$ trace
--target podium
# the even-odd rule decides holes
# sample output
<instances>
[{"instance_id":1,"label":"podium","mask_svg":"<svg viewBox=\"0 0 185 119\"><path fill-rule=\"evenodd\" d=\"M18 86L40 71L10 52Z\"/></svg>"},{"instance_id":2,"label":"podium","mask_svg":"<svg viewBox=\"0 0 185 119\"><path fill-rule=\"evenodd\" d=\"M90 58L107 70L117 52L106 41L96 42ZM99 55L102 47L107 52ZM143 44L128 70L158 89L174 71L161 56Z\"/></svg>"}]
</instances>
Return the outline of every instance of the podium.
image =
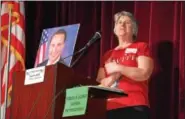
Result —
<instances>
[{"instance_id":1,"label":"podium","mask_svg":"<svg viewBox=\"0 0 185 119\"><path fill-rule=\"evenodd\" d=\"M13 83L12 98L11 115L11 119L106 119L106 98L111 95L114 96L126 96L126 94L122 92L114 90L93 86L89 86L89 96L87 104L87 109L85 115L76 116L70 117L62 117L65 101L65 91L67 88L71 88L76 86L85 85L92 85L92 80L90 80L83 76L76 73L73 69L68 67L61 63L56 63L58 64L47 66L45 67L45 71L44 82L30 85L24 85L25 75L25 71L15 72L13 76Z\"/></svg>"}]
</instances>

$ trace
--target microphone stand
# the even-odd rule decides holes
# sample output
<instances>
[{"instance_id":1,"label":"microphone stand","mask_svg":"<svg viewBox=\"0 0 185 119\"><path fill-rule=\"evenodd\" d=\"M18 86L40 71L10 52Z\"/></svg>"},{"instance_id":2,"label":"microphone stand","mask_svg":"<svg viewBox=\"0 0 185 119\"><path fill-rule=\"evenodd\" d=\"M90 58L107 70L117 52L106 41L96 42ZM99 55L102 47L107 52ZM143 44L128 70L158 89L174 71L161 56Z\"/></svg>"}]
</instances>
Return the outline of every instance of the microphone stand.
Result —
<instances>
[{"instance_id":1,"label":"microphone stand","mask_svg":"<svg viewBox=\"0 0 185 119\"><path fill-rule=\"evenodd\" d=\"M86 45L82 48L73 54L72 54L64 58L63 58L63 61L65 59L75 55L74 56L77 55L78 53L81 53L78 58L75 60L70 67L72 68L76 63L82 56L85 53L85 51L89 47ZM82 53L81 52L82 52Z\"/></svg>"},{"instance_id":2,"label":"microphone stand","mask_svg":"<svg viewBox=\"0 0 185 119\"><path fill-rule=\"evenodd\" d=\"M73 63L73 65L72 63L70 67L72 68L77 62L78 60L79 62L79 60L85 52L85 49L79 56Z\"/></svg>"},{"instance_id":3,"label":"microphone stand","mask_svg":"<svg viewBox=\"0 0 185 119\"><path fill-rule=\"evenodd\" d=\"M80 55L73 63L70 67L73 67L76 63L81 57L84 53L87 48L90 47L97 39L101 38L101 35L100 32L96 32L92 38L91 39L85 46L73 54L72 54L64 58L63 58L63 60L69 57L68 57L76 55L77 54L82 52L82 54L80 54ZM83 52L82 51L83 51Z\"/></svg>"},{"instance_id":4,"label":"microphone stand","mask_svg":"<svg viewBox=\"0 0 185 119\"><path fill-rule=\"evenodd\" d=\"M73 54L66 56L68 57L63 58L63 60L71 56L74 56L83 51L88 47L86 46L85 46Z\"/></svg>"},{"instance_id":5,"label":"microphone stand","mask_svg":"<svg viewBox=\"0 0 185 119\"><path fill-rule=\"evenodd\" d=\"M94 43L97 39L101 38L101 34L98 32L95 33L95 35L91 38L91 40L82 48L73 54L72 54L64 58L63 58L63 60L71 56L73 56L79 53L81 53L80 56L77 58L70 67L73 67L76 64L77 61L79 61L80 58L81 58L81 56L84 54L86 49L87 49L88 47L91 46L93 42ZM82 51L83 51L83 52ZM81 52L82 52L82 53Z\"/></svg>"}]
</instances>

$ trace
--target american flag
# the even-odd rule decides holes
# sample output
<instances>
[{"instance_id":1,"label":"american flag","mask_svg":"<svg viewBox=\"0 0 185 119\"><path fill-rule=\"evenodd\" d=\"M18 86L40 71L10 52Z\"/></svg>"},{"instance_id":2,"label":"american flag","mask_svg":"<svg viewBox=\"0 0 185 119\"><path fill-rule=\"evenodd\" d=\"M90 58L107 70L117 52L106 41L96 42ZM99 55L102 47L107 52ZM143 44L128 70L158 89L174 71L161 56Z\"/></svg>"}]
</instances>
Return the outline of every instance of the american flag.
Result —
<instances>
[{"instance_id":1,"label":"american flag","mask_svg":"<svg viewBox=\"0 0 185 119\"><path fill-rule=\"evenodd\" d=\"M4 115L5 109L6 111L6 115L6 119L9 119L10 113L11 99L12 83L13 77L12 79L13 72L23 70L25 70L25 28L24 24L25 20L24 9L24 2L12 1L4 1L3 3L2 1L2 6L0 10L1 16L1 25L0 46L0 67L1 95L0 97L1 101L0 100L1 111L1 119L4 119L5 117L2 117ZM11 36L10 55L10 68L8 72L9 72L9 79L6 78L5 72L8 70L7 65L8 63L7 58L7 54L8 48L7 50L8 44L8 25L10 24L8 19L9 17L9 12L11 8L13 14L17 14L16 15L12 15L11 22L12 26L11 27L11 31L10 38ZM5 93L6 85L5 85L8 80L8 84L7 105L9 107L5 107L5 102L6 98ZM0 3L1 5L1 1Z\"/></svg>"},{"instance_id":2,"label":"american flag","mask_svg":"<svg viewBox=\"0 0 185 119\"><path fill-rule=\"evenodd\" d=\"M45 29L44 29L42 33L42 35L40 43L39 48L37 52L36 61L34 66L36 67L37 65L43 62L46 58L46 54L48 42L49 38L48 40L49 35L49 31Z\"/></svg>"}]
</instances>

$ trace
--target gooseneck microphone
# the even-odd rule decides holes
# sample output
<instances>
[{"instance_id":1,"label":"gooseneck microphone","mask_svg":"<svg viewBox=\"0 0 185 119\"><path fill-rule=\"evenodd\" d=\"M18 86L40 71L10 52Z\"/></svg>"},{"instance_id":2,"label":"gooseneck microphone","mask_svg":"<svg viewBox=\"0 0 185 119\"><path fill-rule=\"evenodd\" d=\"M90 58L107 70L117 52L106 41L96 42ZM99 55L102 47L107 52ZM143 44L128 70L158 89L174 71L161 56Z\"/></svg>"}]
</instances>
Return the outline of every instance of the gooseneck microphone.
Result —
<instances>
[{"instance_id":1,"label":"gooseneck microphone","mask_svg":"<svg viewBox=\"0 0 185 119\"><path fill-rule=\"evenodd\" d=\"M100 32L96 32L94 35L85 46L85 48L89 48L88 47L92 45L90 44L92 44L97 40L101 38L101 33Z\"/></svg>"},{"instance_id":2,"label":"gooseneck microphone","mask_svg":"<svg viewBox=\"0 0 185 119\"><path fill-rule=\"evenodd\" d=\"M64 58L63 58L63 60L72 56L75 56L76 54L81 53L78 58L73 62L73 64L72 63L70 67L73 67L76 63L81 57L83 55L87 48L90 47L93 43L96 42L97 40L101 38L101 32L96 32L93 36L84 47L77 51L78 51ZM82 52L82 53L81 52Z\"/></svg>"}]
</instances>

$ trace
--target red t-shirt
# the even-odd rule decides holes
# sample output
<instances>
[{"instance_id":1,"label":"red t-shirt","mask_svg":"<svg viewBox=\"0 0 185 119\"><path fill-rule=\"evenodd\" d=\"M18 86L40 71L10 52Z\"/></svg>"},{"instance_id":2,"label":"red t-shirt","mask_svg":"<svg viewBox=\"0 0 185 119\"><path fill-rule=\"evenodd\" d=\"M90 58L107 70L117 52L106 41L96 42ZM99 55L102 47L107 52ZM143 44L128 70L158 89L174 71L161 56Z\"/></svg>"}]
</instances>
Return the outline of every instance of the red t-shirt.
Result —
<instances>
[{"instance_id":1,"label":"red t-shirt","mask_svg":"<svg viewBox=\"0 0 185 119\"><path fill-rule=\"evenodd\" d=\"M129 95L126 97L112 98L107 100L107 109L109 110L124 107L131 106L144 105L149 106L148 95L148 81L146 80L147 81L138 82L123 76L123 78L116 81L112 86L123 90ZM116 49L107 51L103 57L103 58L100 65L102 67L104 67L106 61L111 60L113 60L122 65L132 67L138 67L138 65L136 60L138 56L144 56L151 57L149 48L147 44L143 42L135 42L123 49L115 50ZM106 75L107 77L107 74Z\"/></svg>"}]
</instances>

